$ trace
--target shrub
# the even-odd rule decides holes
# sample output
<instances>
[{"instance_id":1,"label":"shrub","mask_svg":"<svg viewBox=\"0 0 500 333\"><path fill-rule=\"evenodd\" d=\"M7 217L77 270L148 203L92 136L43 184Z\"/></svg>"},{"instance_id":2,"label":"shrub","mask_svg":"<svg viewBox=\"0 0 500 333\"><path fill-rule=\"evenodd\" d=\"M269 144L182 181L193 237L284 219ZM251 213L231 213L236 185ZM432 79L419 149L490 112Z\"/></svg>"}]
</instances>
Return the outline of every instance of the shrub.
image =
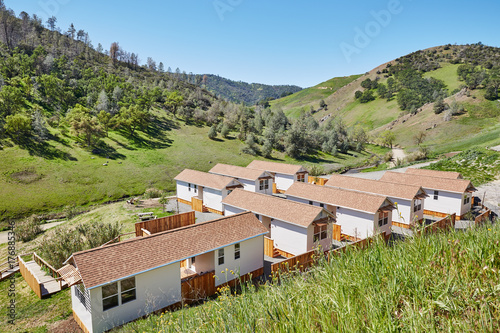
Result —
<instances>
[{"instance_id":1,"label":"shrub","mask_svg":"<svg viewBox=\"0 0 500 333\"><path fill-rule=\"evenodd\" d=\"M217 137L217 133L216 126L214 125L209 129L208 134L209 139L213 140Z\"/></svg>"},{"instance_id":2,"label":"shrub","mask_svg":"<svg viewBox=\"0 0 500 333\"><path fill-rule=\"evenodd\" d=\"M320 176L324 174L324 170L322 166L314 165L309 169L309 175L313 177L317 177Z\"/></svg>"},{"instance_id":3,"label":"shrub","mask_svg":"<svg viewBox=\"0 0 500 333\"><path fill-rule=\"evenodd\" d=\"M43 231L37 218L32 216L16 224L15 229L16 234L18 238L23 242L27 242L32 240L39 234Z\"/></svg>"},{"instance_id":4,"label":"shrub","mask_svg":"<svg viewBox=\"0 0 500 333\"><path fill-rule=\"evenodd\" d=\"M146 190L143 196L146 199L159 198L163 195L163 191L160 190L155 188L150 188Z\"/></svg>"},{"instance_id":5,"label":"shrub","mask_svg":"<svg viewBox=\"0 0 500 333\"><path fill-rule=\"evenodd\" d=\"M393 158L393 153L394 152L390 151L385 154L383 159L386 163L391 161Z\"/></svg>"}]
</instances>

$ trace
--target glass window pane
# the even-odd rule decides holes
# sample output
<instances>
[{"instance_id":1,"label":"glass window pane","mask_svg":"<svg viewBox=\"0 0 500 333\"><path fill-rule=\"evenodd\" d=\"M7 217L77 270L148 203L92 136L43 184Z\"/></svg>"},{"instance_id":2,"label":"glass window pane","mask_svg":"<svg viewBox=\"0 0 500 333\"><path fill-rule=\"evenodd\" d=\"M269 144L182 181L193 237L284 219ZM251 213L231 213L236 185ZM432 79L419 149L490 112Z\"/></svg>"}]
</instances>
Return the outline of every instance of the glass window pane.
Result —
<instances>
[{"instance_id":1,"label":"glass window pane","mask_svg":"<svg viewBox=\"0 0 500 333\"><path fill-rule=\"evenodd\" d=\"M116 295L111 297L103 299L103 310L105 310L118 306L118 295Z\"/></svg>"},{"instance_id":2,"label":"glass window pane","mask_svg":"<svg viewBox=\"0 0 500 333\"><path fill-rule=\"evenodd\" d=\"M124 304L128 302L136 299L136 289L132 289L125 292L121 292L123 293L121 295L122 299L121 303Z\"/></svg>"},{"instance_id":3,"label":"glass window pane","mask_svg":"<svg viewBox=\"0 0 500 333\"><path fill-rule=\"evenodd\" d=\"M103 286L102 289L102 297L104 298L118 293L118 285L116 282L111 284Z\"/></svg>"},{"instance_id":4,"label":"glass window pane","mask_svg":"<svg viewBox=\"0 0 500 333\"><path fill-rule=\"evenodd\" d=\"M135 288L135 277L132 277L121 281L121 291L124 291Z\"/></svg>"}]
</instances>

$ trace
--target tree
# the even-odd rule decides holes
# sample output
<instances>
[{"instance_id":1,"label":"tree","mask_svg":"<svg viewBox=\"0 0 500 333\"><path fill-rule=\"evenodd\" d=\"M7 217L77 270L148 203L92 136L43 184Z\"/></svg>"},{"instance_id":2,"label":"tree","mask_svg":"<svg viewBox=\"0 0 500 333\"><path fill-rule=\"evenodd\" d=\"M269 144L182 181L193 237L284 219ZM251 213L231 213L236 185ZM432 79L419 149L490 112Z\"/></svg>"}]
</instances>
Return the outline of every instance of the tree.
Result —
<instances>
[{"instance_id":1,"label":"tree","mask_svg":"<svg viewBox=\"0 0 500 333\"><path fill-rule=\"evenodd\" d=\"M423 131L419 131L414 137L414 141L417 146L419 146L424 142L426 137L426 133Z\"/></svg>"},{"instance_id":2,"label":"tree","mask_svg":"<svg viewBox=\"0 0 500 333\"><path fill-rule=\"evenodd\" d=\"M13 137L19 139L24 136L28 135L31 131L32 127L31 126L31 119L25 115L19 114L10 115L5 118L5 123L4 127L5 131Z\"/></svg>"},{"instance_id":3,"label":"tree","mask_svg":"<svg viewBox=\"0 0 500 333\"><path fill-rule=\"evenodd\" d=\"M113 118L110 113L104 110L101 110L97 116L98 119L100 124L102 125L106 136L108 136L109 129L112 125L113 122L112 119Z\"/></svg>"},{"instance_id":4,"label":"tree","mask_svg":"<svg viewBox=\"0 0 500 333\"><path fill-rule=\"evenodd\" d=\"M42 109L39 105L35 105L32 117L32 125L33 131L37 136L40 140L46 140L48 137L48 131L46 127L46 123L43 117L42 113Z\"/></svg>"},{"instance_id":5,"label":"tree","mask_svg":"<svg viewBox=\"0 0 500 333\"><path fill-rule=\"evenodd\" d=\"M264 142L264 144L262 148L262 155L267 158L273 157L272 156L273 145L269 140L265 139Z\"/></svg>"},{"instance_id":6,"label":"tree","mask_svg":"<svg viewBox=\"0 0 500 333\"><path fill-rule=\"evenodd\" d=\"M165 73L163 72L165 71L163 62L160 62L158 67L158 71L161 73Z\"/></svg>"},{"instance_id":7,"label":"tree","mask_svg":"<svg viewBox=\"0 0 500 333\"><path fill-rule=\"evenodd\" d=\"M375 100L375 96L374 95L373 90L365 90L362 95L359 99L361 103L367 103L373 100Z\"/></svg>"},{"instance_id":8,"label":"tree","mask_svg":"<svg viewBox=\"0 0 500 333\"><path fill-rule=\"evenodd\" d=\"M149 112L145 109L140 108L138 105L132 105L128 107L122 107L119 112L118 118L118 122L119 126L126 128L130 136L133 136L136 130L145 128L148 123L149 117Z\"/></svg>"},{"instance_id":9,"label":"tree","mask_svg":"<svg viewBox=\"0 0 500 333\"><path fill-rule=\"evenodd\" d=\"M383 145L391 148L396 138L393 132L389 130L387 130L383 132L380 137Z\"/></svg>"},{"instance_id":10,"label":"tree","mask_svg":"<svg viewBox=\"0 0 500 333\"><path fill-rule=\"evenodd\" d=\"M115 64L118 58L119 53L119 49L120 49L119 45L117 42L113 42L110 47L110 50L109 55L111 59L113 64Z\"/></svg>"},{"instance_id":11,"label":"tree","mask_svg":"<svg viewBox=\"0 0 500 333\"><path fill-rule=\"evenodd\" d=\"M242 150L244 153L255 156L258 154L258 150L256 146L255 139L254 135L251 132L247 137L245 141L245 145L246 144Z\"/></svg>"},{"instance_id":12,"label":"tree","mask_svg":"<svg viewBox=\"0 0 500 333\"><path fill-rule=\"evenodd\" d=\"M359 90L358 89L355 93L355 99L359 99L363 96L363 92Z\"/></svg>"},{"instance_id":13,"label":"tree","mask_svg":"<svg viewBox=\"0 0 500 333\"><path fill-rule=\"evenodd\" d=\"M150 70L155 71L157 70L157 66L155 61L150 57L148 57L147 60L147 65Z\"/></svg>"},{"instance_id":14,"label":"tree","mask_svg":"<svg viewBox=\"0 0 500 333\"><path fill-rule=\"evenodd\" d=\"M83 138L86 143L89 148L96 140L104 135L102 128L98 121L97 117L92 115L91 110L77 103L74 108L68 113L66 117L71 127L73 133L78 136Z\"/></svg>"},{"instance_id":15,"label":"tree","mask_svg":"<svg viewBox=\"0 0 500 333\"><path fill-rule=\"evenodd\" d=\"M179 107L183 105L184 99L184 98L178 91L174 91L167 94L165 103L164 104L169 111L175 116Z\"/></svg>"},{"instance_id":16,"label":"tree","mask_svg":"<svg viewBox=\"0 0 500 333\"><path fill-rule=\"evenodd\" d=\"M321 99L319 103L319 106L324 109L326 110L327 109L327 105L323 99Z\"/></svg>"},{"instance_id":17,"label":"tree","mask_svg":"<svg viewBox=\"0 0 500 333\"><path fill-rule=\"evenodd\" d=\"M53 16L47 19L47 25L51 31L54 31L56 29L56 25L57 19L55 16Z\"/></svg>"},{"instance_id":18,"label":"tree","mask_svg":"<svg viewBox=\"0 0 500 333\"><path fill-rule=\"evenodd\" d=\"M75 37L76 30L73 24L74 23L71 23L69 28L67 32L67 35L72 39L76 38Z\"/></svg>"},{"instance_id":19,"label":"tree","mask_svg":"<svg viewBox=\"0 0 500 333\"><path fill-rule=\"evenodd\" d=\"M439 114L446 110L449 107L447 103L445 103L443 98L441 97L439 97L434 104L433 109L435 114Z\"/></svg>"},{"instance_id":20,"label":"tree","mask_svg":"<svg viewBox=\"0 0 500 333\"><path fill-rule=\"evenodd\" d=\"M211 126L208 132L208 135L209 139L213 140L217 137L217 133L216 126L215 124Z\"/></svg>"},{"instance_id":21,"label":"tree","mask_svg":"<svg viewBox=\"0 0 500 333\"><path fill-rule=\"evenodd\" d=\"M110 110L109 99L104 89L99 93L99 95L96 104L96 105L95 109L99 112L100 111L104 111L108 113Z\"/></svg>"},{"instance_id":22,"label":"tree","mask_svg":"<svg viewBox=\"0 0 500 333\"><path fill-rule=\"evenodd\" d=\"M230 130L229 126L225 123L223 125L220 134L221 132L222 137L227 138L230 132Z\"/></svg>"}]
</instances>

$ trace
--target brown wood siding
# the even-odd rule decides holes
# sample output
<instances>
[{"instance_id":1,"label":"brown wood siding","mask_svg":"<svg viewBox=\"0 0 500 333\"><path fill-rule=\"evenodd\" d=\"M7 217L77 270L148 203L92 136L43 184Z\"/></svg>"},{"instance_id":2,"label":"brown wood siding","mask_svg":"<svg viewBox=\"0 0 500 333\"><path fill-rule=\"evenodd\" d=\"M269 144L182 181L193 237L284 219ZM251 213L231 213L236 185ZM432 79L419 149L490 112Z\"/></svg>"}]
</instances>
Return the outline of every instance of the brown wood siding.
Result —
<instances>
[{"instance_id":1,"label":"brown wood siding","mask_svg":"<svg viewBox=\"0 0 500 333\"><path fill-rule=\"evenodd\" d=\"M444 218L431 224L427 225L422 229L417 231L418 234L424 233L423 234L433 233L439 230L450 229L455 227L456 215L455 213L451 215L448 215Z\"/></svg>"},{"instance_id":2,"label":"brown wood siding","mask_svg":"<svg viewBox=\"0 0 500 333\"><path fill-rule=\"evenodd\" d=\"M398 227L408 229L410 228L410 225L409 224L401 223L393 221L392 220L392 225Z\"/></svg>"},{"instance_id":3,"label":"brown wood siding","mask_svg":"<svg viewBox=\"0 0 500 333\"><path fill-rule=\"evenodd\" d=\"M477 226L482 224L484 222L488 220L491 212L491 210L487 210L487 211L476 217L475 221L475 225Z\"/></svg>"},{"instance_id":4,"label":"brown wood siding","mask_svg":"<svg viewBox=\"0 0 500 333\"><path fill-rule=\"evenodd\" d=\"M195 211L190 211L192 212L183 213L169 216L157 219L147 221L135 223L135 231L137 237L143 236L143 231L140 229L144 229L148 231L153 234L182 227L190 225L195 224Z\"/></svg>"},{"instance_id":5,"label":"brown wood siding","mask_svg":"<svg viewBox=\"0 0 500 333\"><path fill-rule=\"evenodd\" d=\"M332 234L332 239L337 241L341 241L341 225L335 224L333 224L332 227L333 227Z\"/></svg>"},{"instance_id":6,"label":"brown wood siding","mask_svg":"<svg viewBox=\"0 0 500 333\"><path fill-rule=\"evenodd\" d=\"M191 206L191 202L180 198L177 198L177 201L180 203L186 204L190 206Z\"/></svg>"},{"instance_id":7,"label":"brown wood siding","mask_svg":"<svg viewBox=\"0 0 500 333\"><path fill-rule=\"evenodd\" d=\"M273 183L272 193L276 194L277 193L278 193L277 187L276 183Z\"/></svg>"},{"instance_id":8,"label":"brown wood siding","mask_svg":"<svg viewBox=\"0 0 500 333\"><path fill-rule=\"evenodd\" d=\"M215 280L214 275L215 271L211 271L202 275L198 275L184 280L181 283L181 293L183 302L189 304L208 297L215 294L216 290L215 285Z\"/></svg>"},{"instance_id":9,"label":"brown wood siding","mask_svg":"<svg viewBox=\"0 0 500 333\"><path fill-rule=\"evenodd\" d=\"M308 176L308 183L315 184L320 186L324 186L328 180L328 179L318 177Z\"/></svg>"},{"instance_id":10,"label":"brown wood siding","mask_svg":"<svg viewBox=\"0 0 500 333\"><path fill-rule=\"evenodd\" d=\"M264 255L271 257L273 257L274 253L274 240L271 239L267 237L264 237Z\"/></svg>"},{"instance_id":11,"label":"brown wood siding","mask_svg":"<svg viewBox=\"0 0 500 333\"><path fill-rule=\"evenodd\" d=\"M42 296L42 293L41 286L39 282L36 278L34 274L30 271L26 265L26 264L23 259L19 256L18 259L21 274L29 286L41 300Z\"/></svg>"},{"instance_id":12,"label":"brown wood siding","mask_svg":"<svg viewBox=\"0 0 500 333\"><path fill-rule=\"evenodd\" d=\"M73 309L73 317L76 322L83 331L85 333L90 333L90 330L85 326L83 322L78 316Z\"/></svg>"},{"instance_id":13,"label":"brown wood siding","mask_svg":"<svg viewBox=\"0 0 500 333\"><path fill-rule=\"evenodd\" d=\"M210 208L207 207L206 210L209 212L221 215L223 216L224 214L223 212Z\"/></svg>"},{"instance_id":14,"label":"brown wood siding","mask_svg":"<svg viewBox=\"0 0 500 333\"><path fill-rule=\"evenodd\" d=\"M192 197L192 201L191 205L193 210L196 211L201 212L205 211L203 209L203 200L195 197Z\"/></svg>"},{"instance_id":15,"label":"brown wood siding","mask_svg":"<svg viewBox=\"0 0 500 333\"><path fill-rule=\"evenodd\" d=\"M426 210L424 210L424 215L427 215L439 217L443 218L448 216L448 214L437 212Z\"/></svg>"}]
</instances>

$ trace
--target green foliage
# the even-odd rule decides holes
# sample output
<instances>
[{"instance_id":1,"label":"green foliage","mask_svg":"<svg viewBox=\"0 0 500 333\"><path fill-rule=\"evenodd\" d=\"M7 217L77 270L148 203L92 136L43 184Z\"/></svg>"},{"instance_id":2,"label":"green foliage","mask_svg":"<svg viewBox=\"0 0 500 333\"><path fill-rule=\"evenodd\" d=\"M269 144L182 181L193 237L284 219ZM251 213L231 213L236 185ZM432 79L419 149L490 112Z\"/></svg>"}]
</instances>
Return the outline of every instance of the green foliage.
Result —
<instances>
[{"instance_id":1,"label":"green foliage","mask_svg":"<svg viewBox=\"0 0 500 333\"><path fill-rule=\"evenodd\" d=\"M12 115L8 115L5 119L5 123L4 128L7 134L9 134L13 137L18 138L29 135L32 129L31 123L31 119L24 115L20 114L14 114Z\"/></svg>"},{"instance_id":2,"label":"green foliage","mask_svg":"<svg viewBox=\"0 0 500 333\"><path fill-rule=\"evenodd\" d=\"M390 130L385 130L387 131L382 132L380 136L380 140L382 145L392 148L392 146L396 138L394 133Z\"/></svg>"},{"instance_id":3,"label":"green foliage","mask_svg":"<svg viewBox=\"0 0 500 333\"><path fill-rule=\"evenodd\" d=\"M212 125L209 130L208 133L208 135L209 139L214 140L217 136L217 134L216 125Z\"/></svg>"},{"instance_id":4,"label":"green foliage","mask_svg":"<svg viewBox=\"0 0 500 333\"><path fill-rule=\"evenodd\" d=\"M40 221L34 216L25 219L21 221L16 223L15 227L15 231L17 238L23 242L27 242L33 240L36 236L42 232L40 225Z\"/></svg>"},{"instance_id":5,"label":"green foliage","mask_svg":"<svg viewBox=\"0 0 500 333\"><path fill-rule=\"evenodd\" d=\"M118 117L117 122L119 126L126 129L129 135L132 137L137 129L145 129L149 123L150 117L150 113L146 110L137 105L133 105L128 107L121 107Z\"/></svg>"},{"instance_id":6,"label":"green foliage","mask_svg":"<svg viewBox=\"0 0 500 333\"><path fill-rule=\"evenodd\" d=\"M439 114L449 108L449 104L445 103L443 98L441 97L439 97L434 104L433 109L433 110L435 114Z\"/></svg>"},{"instance_id":7,"label":"green foliage","mask_svg":"<svg viewBox=\"0 0 500 333\"><path fill-rule=\"evenodd\" d=\"M358 89L355 93L355 99L359 99L363 96L363 92L359 90Z\"/></svg>"},{"instance_id":8,"label":"green foliage","mask_svg":"<svg viewBox=\"0 0 500 333\"><path fill-rule=\"evenodd\" d=\"M146 199L158 198L162 197L163 193L163 191L156 188L150 188L146 190L143 196Z\"/></svg>"},{"instance_id":9,"label":"green foliage","mask_svg":"<svg viewBox=\"0 0 500 333\"><path fill-rule=\"evenodd\" d=\"M361 103L367 103L375 99L376 98L372 90L365 90L359 99Z\"/></svg>"},{"instance_id":10,"label":"green foliage","mask_svg":"<svg viewBox=\"0 0 500 333\"><path fill-rule=\"evenodd\" d=\"M89 147L96 143L98 139L104 136L104 133L100 124L96 116L91 113L91 110L79 104L77 104L67 115L67 120L70 125L73 132L77 136L82 138L87 145Z\"/></svg>"}]
</instances>

